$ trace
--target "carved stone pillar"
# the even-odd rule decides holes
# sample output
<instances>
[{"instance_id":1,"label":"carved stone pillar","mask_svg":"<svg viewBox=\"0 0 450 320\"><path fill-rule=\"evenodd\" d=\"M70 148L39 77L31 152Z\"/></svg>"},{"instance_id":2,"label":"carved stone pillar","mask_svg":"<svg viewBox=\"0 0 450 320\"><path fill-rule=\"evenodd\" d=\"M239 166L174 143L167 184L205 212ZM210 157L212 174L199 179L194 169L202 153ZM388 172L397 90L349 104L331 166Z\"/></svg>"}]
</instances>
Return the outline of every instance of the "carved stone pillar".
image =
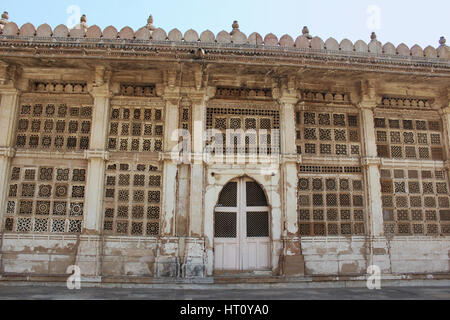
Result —
<instances>
[{"instance_id":1,"label":"carved stone pillar","mask_svg":"<svg viewBox=\"0 0 450 320\"><path fill-rule=\"evenodd\" d=\"M2 232L4 225L3 216L4 218L4 212L6 208L6 197L8 190L10 169L13 156L15 156L14 141L16 127L17 113L20 91L9 85L2 85L0 88L0 95L1 99L0 106L0 128L2 128L2 134L0 134L0 224L0 232Z\"/></svg>"},{"instance_id":2,"label":"carved stone pillar","mask_svg":"<svg viewBox=\"0 0 450 320\"><path fill-rule=\"evenodd\" d=\"M187 277L201 277L205 275L205 269L207 269L207 274L212 276L213 268L213 218L206 215L204 211L204 187L204 173L203 150L204 146L203 141L204 130L206 129L206 104L208 97L204 91L192 93L189 98L192 100L192 122L193 120L191 151L190 192L189 223L189 244L186 248L186 257L185 268ZM204 252L205 256L200 256L198 252Z\"/></svg>"},{"instance_id":3,"label":"carved stone pillar","mask_svg":"<svg viewBox=\"0 0 450 320\"><path fill-rule=\"evenodd\" d=\"M374 117L372 109L366 105L362 106L361 112L362 116L363 133L365 144L365 156L362 160L362 165L366 168L367 177L369 209L369 231L372 236L383 236L384 232L383 221L383 217L381 197L380 172L379 169L381 162L377 155L377 150L375 138Z\"/></svg>"},{"instance_id":4,"label":"carved stone pillar","mask_svg":"<svg viewBox=\"0 0 450 320\"><path fill-rule=\"evenodd\" d=\"M296 95L285 95L280 99L281 117L281 129L280 138L282 158L282 162L281 166L283 181L282 200L282 205L284 213L284 222L283 241L284 245L283 260L283 273L287 276L303 276L305 273L305 265L304 258L302 254L301 243L299 236L297 204L297 192L298 170L297 168L298 158L296 150L296 141L295 112L294 108L298 100Z\"/></svg>"},{"instance_id":5,"label":"carved stone pillar","mask_svg":"<svg viewBox=\"0 0 450 320\"><path fill-rule=\"evenodd\" d=\"M85 214L83 222L83 229L80 238L76 261L76 265L80 267L82 276L91 278L95 282L95 277L99 277L102 272L102 268L101 264L102 258L102 241L101 236L102 232L103 210L103 198L106 162L109 158L109 154L106 150L106 143L107 139L110 109L110 97L111 95L108 84L92 88L91 94L94 99L92 122L92 129L90 144L90 150L86 151L85 156L88 161L87 182L86 186L85 207Z\"/></svg>"},{"instance_id":6,"label":"carved stone pillar","mask_svg":"<svg viewBox=\"0 0 450 320\"><path fill-rule=\"evenodd\" d=\"M163 195L162 199L163 205L161 225L160 232L161 236L175 236L175 219L176 197L177 163L173 161L170 155L171 151L177 146L178 140L177 129L178 131L179 103L179 95L171 95L163 97L166 101L165 116L164 156L163 159L164 163L163 186Z\"/></svg>"},{"instance_id":7,"label":"carved stone pillar","mask_svg":"<svg viewBox=\"0 0 450 320\"><path fill-rule=\"evenodd\" d=\"M177 144L178 140L176 132L178 128L179 106L179 95L178 90L174 89L164 95L164 99L166 103L165 114L164 151L161 159L163 162L163 184L162 207L160 234L157 256L155 265L156 269L155 274L159 277L178 277L180 273L180 266L178 250L178 239L175 238L176 222L177 180L178 172L177 163L172 160L171 156L171 152Z\"/></svg>"},{"instance_id":8,"label":"carved stone pillar","mask_svg":"<svg viewBox=\"0 0 450 320\"><path fill-rule=\"evenodd\" d=\"M384 224L380 178L380 170L381 160L378 156L375 135L374 114L374 110L376 106L375 85L372 81L362 82L362 100L360 104L364 147L364 155L362 159L362 165L365 171L367 179L368 209L367 217L368 221L367 225L368 227L367 233L369 241L367 244L367 265L378 265L384 273L389 272L390 266L388 251L388 245L384 236Z\"/></svg>"}]
</instances>

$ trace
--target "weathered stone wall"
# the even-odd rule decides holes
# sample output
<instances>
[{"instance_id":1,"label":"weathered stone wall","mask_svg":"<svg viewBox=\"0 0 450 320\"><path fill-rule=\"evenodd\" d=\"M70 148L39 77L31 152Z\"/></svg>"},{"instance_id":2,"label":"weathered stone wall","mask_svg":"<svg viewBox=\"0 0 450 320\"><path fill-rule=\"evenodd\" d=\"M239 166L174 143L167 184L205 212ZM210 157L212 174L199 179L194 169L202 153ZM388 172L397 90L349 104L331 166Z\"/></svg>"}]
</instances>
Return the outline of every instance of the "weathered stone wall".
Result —
<instances>
[{"instance_id":1,"label":"weathered stone wall","mask_svg":"<svg viewBox=\"0 0 450 320\"><path fill-rule=\"evenodd\" d=\"M302 238L301 244L302 248L302 252L305 260L305 274L310 275L362 275L366 273L367 267L367 246L364 237L342 238L336 238L330 237L328 238Z\"/></svg>"},{"instance_id":2,"label":"weathered stone wall","mask_svg":"<svg viewBox=\"0 0 450 320\"><path fill-rule=\"evenodd\" d=\"M17 274L24 275L28 274L45 275L65 275L68 267L75 264L79 242L77 236L41 235L8 234L3 236L1 251L2 252L1 269L0 273L7 274Z\"/></svg>"},{"instance_id":3,"label":"weathered stone wall","mask_svg":"<svg viewBox=\"0 0 450 320\"><path fill-rule=\"evenodd\" d=\"M108 237L104 239L102 254L101 252L102 275L107 276L144 276L151 277L155 275L155 268L157 248L158 244L156 239L144 239L113 237Z\"/></svg>"}]
</instances>

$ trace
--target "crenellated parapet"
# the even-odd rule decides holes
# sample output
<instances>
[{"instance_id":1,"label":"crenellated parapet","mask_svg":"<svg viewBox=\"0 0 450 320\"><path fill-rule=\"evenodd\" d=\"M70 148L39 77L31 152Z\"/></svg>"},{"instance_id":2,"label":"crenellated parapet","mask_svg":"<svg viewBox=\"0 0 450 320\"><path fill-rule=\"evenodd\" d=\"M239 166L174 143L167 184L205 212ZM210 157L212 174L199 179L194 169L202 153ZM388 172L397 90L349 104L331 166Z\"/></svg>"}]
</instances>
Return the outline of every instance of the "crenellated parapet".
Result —
<instances>
[{"instance_id":1,"label":"crenellated parapet","mask_svg":"<svg viewBox=\"0 0 450 320\"><path fill-rule=\"evenodd\" d=\"M340 42L333 38L325 39L311 36L307 27L303 27L302 34L295 38L286 34L279 38L271 33L264 37L255 31L248 36L240 31L238 21L233 22L232 31L221 31L215 34L208 30L200 32L190 29L183 34L179 29L173 29L168 32L153 25L153 16L149 17L147 25L137 30L127 26L118 30L113 26L109 26L102 30L96 25L88 27L86 16L82 16L78 25L71 29L62 24L53 29L47 24L42 24L36 28L32 24L27 23L20 27L15 22L9 22L6 11L0 21L0 41L11 40L33 41L33 46L49 40L65 43L75 42L80 43L86 42L93 43L125 43L150 45L161 44L200 45L231 48L264 48L272 50L280 49L284 51L289 50L310 53L326 53L330 55L361 55L386 57L394 56L400 59L443 60L450 60L449 48L446 44L445 38L441 37L438 47L427 46L424 50L419 45L415 45L410 48L403 43L397 46L389 42L383 44L377 40L375 34L371 34L371 41L359 40L355 42L345 39Z\"/></svg>"}]
</instances>

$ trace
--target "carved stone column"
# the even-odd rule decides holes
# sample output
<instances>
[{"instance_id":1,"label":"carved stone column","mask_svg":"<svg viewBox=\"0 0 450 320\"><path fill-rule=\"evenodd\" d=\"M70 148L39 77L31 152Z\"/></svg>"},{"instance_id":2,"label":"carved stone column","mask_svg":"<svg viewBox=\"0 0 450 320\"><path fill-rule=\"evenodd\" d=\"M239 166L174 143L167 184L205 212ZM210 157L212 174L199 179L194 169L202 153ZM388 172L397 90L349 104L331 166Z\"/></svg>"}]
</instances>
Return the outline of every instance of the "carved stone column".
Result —
<instances>
[{"instance_id":1,"label":"carved stone column","mask_svg":"<svg viewBox=\"0 0 450 320\"><path fill-rule=\"evenodd\" d=\"M290 94L284 93L280 100L281 118L281 126L280 141L281 145L282 161L281 168L283 180L282 200L282 205L284 213L284 220L283 241L284 245L283 260L283 266L282 267L284 275L289 276L303 276L305 273L305 265L304 258L302 254L301 243L299 236L297 204L297 198L298 168L297 170L298 156L296 150L296 141L295 112L294 108L298 101L296 94Z\"/></svg>"},{"instance_id":2,"label":"carved stone column","mask_svg":"<svg viewBox=\"0 0 450 320\"><path fill-rule=\"evenodd\" d=\"M88 165L84 216L82 233L80 238L76 261L76 265L80 267L82 276L90 278L93 281L102 274L102 244L103 200L106 161L109 159L109 154L106 149L110 109L110 100L111 94L108 83L92 87L91 94L94 99L92 122L92 131L90 141L90 150L86 150L85 157L88 161Z\"/></svg>"},{"instance_id":3,"label":"carved stone column","mask_svg":"<svg viewBox=\"0 0 450 320\"><path fill-rule=\"evenodd\" d=\"M190 194L189 221L189 236L185 254L185 273L186 277L204 277L207 270L207 275L211 276L213 272L213 217L207 216L204 210L204 187L204 175L205 169L203 159L203 150L204 146L203 141L204 130L206 129L206 103L208 99L208 94L204 91L197 91L190 94L189 98L192 100L192 122L193 120L191 151Z\"/></svg>"},{"instance_id":4,"label":"carved stone column","mask_svg":"<svg viewBox=\"0 0 450 320\"><path fill-rule=\"evenodd\" d=\"M367 233L369 241L367 244L367 259L368 266L373 265L379 266L383 272L389 272L390 268L388 249L388 245L384 236L384 224L380 178L380 170L381 160L378 156L375 136L374 111L376 105L375 83L371 81L362 82L362 99L360 105L364 147L364 155L362 159L362 163L367 177L368 211L367 217L368 221L367 225L368 227Z\"/></svg>"},{"instance_id":5,"label":"carved stone column","mask_svg":"<svg viewBox=\"0 0 450 320\"><path fill-rule=\"evenodd\" d=\"M163 162L163 184L162 207L160 234L158 249L155 266L156 270L155 274L159 277L178 277L180 273L180 265L178 251L178 240L175 236L176 224L177 179L178 173L177 163L172 160L171 156L171 152L178 143L177 132L178 127L179 107L180 96L177 87L171 90L167 90L163 97L166 103L165 114L164 151L161 159Z\"/></svg>"},{"instance_id":6,"label":"carved stone column","mask_svg":"<svg viewBox=\"0 0 450 320\"><path fill-rule=\"evenodd\" d=\"M1 99L0 106L0 128L2 128L2 134L0 134L0 224L0 232L2 232L4 225L3 219L6 208L6 197L8 190L10 170L12 159L15 155L14 142L17 118L17 112L19 101L20 91L16 89L11 85L0 85L0 95Z\"/></svg>"},{"instance_id":7,"label":"carved stone column","mask_svg":"<svg viewBox=\"0 0 450 320\"><path fill-rule=\"evenodd\" d=\"M172 151L178 144L178 137L177 132L178 128L179 108L179 101L180 99L178 94L163 96L166 101L165 117L164 156L162 160L164 161L163 188L164 188L162 200L163 206L160 232L162 236L175 236L175 219L176 195L177 162L172 161L170 154Z\"/></svg>"}]
</instances>

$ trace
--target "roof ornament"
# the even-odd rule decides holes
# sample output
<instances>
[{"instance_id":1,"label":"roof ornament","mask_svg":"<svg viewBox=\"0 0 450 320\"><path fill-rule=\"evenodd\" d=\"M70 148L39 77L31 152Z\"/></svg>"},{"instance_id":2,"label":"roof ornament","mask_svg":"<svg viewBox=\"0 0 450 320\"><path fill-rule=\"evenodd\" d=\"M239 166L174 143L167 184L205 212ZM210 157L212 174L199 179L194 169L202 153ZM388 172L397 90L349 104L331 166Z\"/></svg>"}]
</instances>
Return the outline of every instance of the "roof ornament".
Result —
<instances>
[{"instance_id":1,"label":"roof ornament","mask_svg":"<svg viewBox=\"0 0 450 320\"><path fill-rule=\"evenodd\" d=\"M230 33L230 35L233 35L241 30L239 30L239 25L238 21L234 21L232 25L233 30Z\"/></svg>"},{"instance_id":2,"label":"roof ornament","mask_svg":"<svg viewBox=\"0 0 450 320\"><path fill-rule=\"evenodd\" d=\"M9 22L8 19L9 19L8 12L5 11L1 16L0 23L0 32L2 31L5 25Z\"/></svg>"},{"instance_id":3,"label":"roof ornament","mask_svg":"<svg viewBox=\"0 0 450 320\"><path fill-rule=\"evenodd\" d=\"M80 23L74 26L72 30L75 29L83 29L85 33L86 31L87 33L88 27L87 22L87 18L85 14L83 14L80 19Z\"/></svg>"},{"instance_id":4,"label":"roof ornament","mask_svg":"<svg viewBox=\"0 0 450 320\"><path fill-rule=\"evenodd\" d=\"M87 22L87 18L85 14L83 14L80 19L80 24L83 28L85 32L87 31L88 27Z\"/></svg>"},{"instance_id":5,"label":"roof ornament","mask_svg":"<svg viewBox=\"0 0 450 320\"><path fill-rule=\"evenodd\" d=\"M371 36L371 40L374 41L378 40L377 39L376 33L374 32L372 32Z\"/></svg>"},{"instance_id":6,"label":"roof ornament","mask_svg":"<svg viewBox=\"0 0 450 320\"><path fill-rule=\"evenodd\" d=\"M309 33L309 30L307 26L304 26L302 32L303 36L304 36L308 39L312 39L312 37Z\"/></svg>"},{"instance_id":7,"label":"roof ornament","mask_svg":"<svg viewBox=\"0 0 450 320\"><path fill-rule=\"evenodd\" d=\"M440 47L442 47L446 46L446 40L444 36L441 36L439 41Z\"/></svg>"},{"instance_id":8,"label":"roof ornament","mask_svg":"<svg viewBox=\"0 0 450 320\"><path fill-rule=\"evenodd\" d=\"M154 20L152 15L151 14L147 20L147 23L146 28L151 32L152 32L157 29L156 28L153 24Z\"/></svg>"}]
</instances>

